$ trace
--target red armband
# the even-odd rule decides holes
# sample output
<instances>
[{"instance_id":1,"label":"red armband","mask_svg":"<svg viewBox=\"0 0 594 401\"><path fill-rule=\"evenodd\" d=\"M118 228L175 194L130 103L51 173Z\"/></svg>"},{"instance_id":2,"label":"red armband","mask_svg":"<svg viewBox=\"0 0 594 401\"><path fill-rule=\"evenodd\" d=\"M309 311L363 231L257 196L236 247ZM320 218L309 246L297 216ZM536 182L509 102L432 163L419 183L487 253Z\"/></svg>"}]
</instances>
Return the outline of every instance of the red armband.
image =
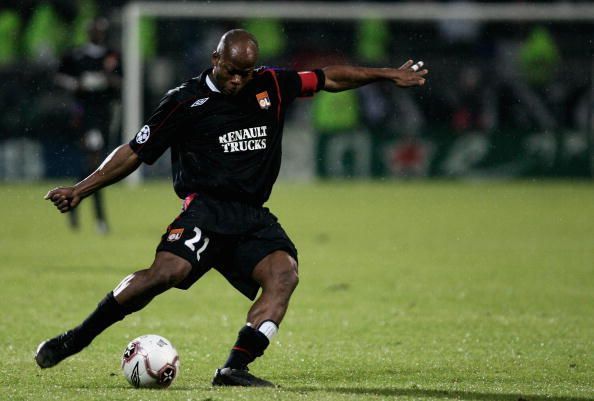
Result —
<instances>
[{"instance_id":1,"label":"red armband","mask_svg":"<svg viewBox=\"0 0 594 401\"><path fill-rule=\"evenodd\" d=\"M298 73L301 80L301 89L300 96L312 96L318 89L318 77L314 71L302 71Z\"/></svg>"}]
</instances>

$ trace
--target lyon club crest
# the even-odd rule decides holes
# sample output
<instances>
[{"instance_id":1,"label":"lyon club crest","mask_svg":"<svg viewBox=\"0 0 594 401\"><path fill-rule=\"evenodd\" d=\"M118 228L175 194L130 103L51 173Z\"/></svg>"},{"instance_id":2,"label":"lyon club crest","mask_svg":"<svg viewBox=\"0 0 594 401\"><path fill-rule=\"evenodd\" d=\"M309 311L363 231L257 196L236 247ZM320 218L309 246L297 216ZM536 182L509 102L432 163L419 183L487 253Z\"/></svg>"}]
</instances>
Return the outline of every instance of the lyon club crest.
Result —
<instances>
[{"instance_id":1,"label":"lyon club crest","mask_svg":"<svg viewBox=\"0 0 594 401\"><path fill-rule=\"evenodd\" d=\"M167 237L167 241L170 242L174 242L180 239L181 238L184 231L183 227L179 229L174 229L170 230Z\"/></svg>"},{"instance_id":2,"label":"lyon club crest","mask_svg":"<svg viewBox=\"0 0 594 401\"><path fill-rule=\"evenodd\" d=\"M266 110L272 105L267 91L257 93L256 97L259 105L261 109L265 109Z\"/></svg>"}]
</instances>

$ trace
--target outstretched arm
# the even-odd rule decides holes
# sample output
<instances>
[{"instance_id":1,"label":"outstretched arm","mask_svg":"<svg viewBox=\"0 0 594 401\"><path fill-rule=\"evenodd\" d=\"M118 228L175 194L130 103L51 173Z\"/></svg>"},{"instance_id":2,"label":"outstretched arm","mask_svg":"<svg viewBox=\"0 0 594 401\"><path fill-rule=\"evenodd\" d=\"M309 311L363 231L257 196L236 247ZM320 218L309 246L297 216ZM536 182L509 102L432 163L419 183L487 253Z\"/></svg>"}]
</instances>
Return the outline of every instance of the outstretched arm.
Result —
<instances>
[{"instance_id":1,"label":"outstretched arm","mask_svg":"<svg viewBox=\"0 0 594 401\"><path fill-rule=\"evenodd\" d=\"M409 60L399 68L373 68L349 66L330 66L323 68L325 76L325 83L324 90L330 92L337 92L356 88L373 82L382 81L393 81L397 86L401 87L422 86L425 82L424 76L428 73L428 69L421 69L424 65L422 61L415 63L411 60Z\"/></svg>"},{"instance_id":2,"label":"outstretched arm","mask_svg":"<svg viewBox=\"0 0 594 401\"><path fill-rule=\"evenodd\" d=\"M46 194L44 199L51 200L56 207L60 212L65 213L73 209L86 197L100 189L118 181L125 177L134 171L140 166L141 162L136 154L132 150L128 144L124 144L115 149L92 174L74 186L70 187L59 187L51 190Z\"/></svg>"}]
</instances>

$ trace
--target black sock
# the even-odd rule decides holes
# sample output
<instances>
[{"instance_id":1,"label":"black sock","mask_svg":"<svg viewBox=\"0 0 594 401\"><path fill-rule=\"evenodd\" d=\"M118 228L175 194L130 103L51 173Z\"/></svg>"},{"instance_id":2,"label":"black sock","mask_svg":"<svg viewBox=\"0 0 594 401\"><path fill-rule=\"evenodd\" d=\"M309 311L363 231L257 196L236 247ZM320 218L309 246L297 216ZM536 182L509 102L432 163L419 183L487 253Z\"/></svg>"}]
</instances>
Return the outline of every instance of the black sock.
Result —
<instances>
[{"instance_id":1,"label":"black sock","mask_svg":"<svg viewBox=\"0 0 594 401\"><path fill-rule=\"evenodd\" d=\"M237 341L232 349L224 367L229 367L233 369L245 369L247 365L263 354L269 343L268 338L261 332L249 326L244 326L239 332Z\"/></svg>"},{"instance_id":2,"label":"black sock","mask_svg":"<svg viewBox=\"0 0 594 401\"><path fill-rule=\"evenodd\" d=\"M93 339L108 327L124 318L127 314L124 309L116 300L111 290L99 303L96 309L78 326L73 330L76 334L77 340L80 341L82 346L90 344Z\"/></svg>"}]
</instances>

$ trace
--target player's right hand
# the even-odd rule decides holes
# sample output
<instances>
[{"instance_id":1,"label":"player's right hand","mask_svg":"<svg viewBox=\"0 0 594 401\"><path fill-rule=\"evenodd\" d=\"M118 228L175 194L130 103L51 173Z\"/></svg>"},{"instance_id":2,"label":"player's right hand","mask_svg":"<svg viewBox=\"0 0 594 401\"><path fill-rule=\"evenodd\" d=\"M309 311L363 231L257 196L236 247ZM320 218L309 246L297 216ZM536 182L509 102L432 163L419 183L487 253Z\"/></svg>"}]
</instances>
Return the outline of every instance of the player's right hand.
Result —
<instances>
[{"instance_id":1,"label":"player's right hand","mask_svg":"<svg viewBox=\"0 0 594 401\"><path fill-rule=\"evenodd\" d=\"M59 187L51 190L45 195L44 199L52 201L54 205L61 213L66 213L73 209L79 204L81 200L80 196L75 193L74 187Z\"/></svg>"},{"instance_id":2,"label":"player's right hand","mask_svg":"<svg viewBox=\"0 0 594 401\"><path fill-rule=\"evenodd\" d=\"M421 68L425 65L423 61L413 62L413 60L409 60L406 62L397 69L398 74L394 74L394 76L392 79L397 86L402 87L421 86L425 84L426 80L425 76L428 74L428 70L425 68Z\"/></svg>"}]
</instances>

